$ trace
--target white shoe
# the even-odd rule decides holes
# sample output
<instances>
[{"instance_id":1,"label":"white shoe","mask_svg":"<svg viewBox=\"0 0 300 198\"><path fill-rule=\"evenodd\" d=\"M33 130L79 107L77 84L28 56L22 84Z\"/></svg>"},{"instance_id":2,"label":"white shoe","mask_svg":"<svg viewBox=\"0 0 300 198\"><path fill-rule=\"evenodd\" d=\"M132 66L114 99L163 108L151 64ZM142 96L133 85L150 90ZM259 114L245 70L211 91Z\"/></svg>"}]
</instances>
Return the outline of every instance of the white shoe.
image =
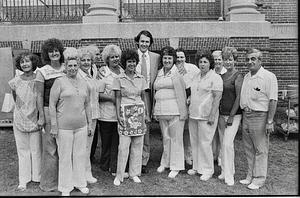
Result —
<instances>
[{"instance_id":1,"label":"white shoe","mask_svg":"<svg viewBox=\"0 0 300 198\"><path fill-rule=\"evenodd\" d=\"M141 181L138 176L134 176L133 178L132 176L132 180L136 183L141 183Z\"/></svg>"},{"instance_id":2,"label":"white shoe","mask_svg":"<svg viewBox=\"0 0 300 198\"><path fill-rule=\"evenodd\" d=\"M197 171L193 169L190 169L186 172L190 175L194 175L198 172Z\"/></svg>"},{"instance_id":3,"label":"white shoe","mask_svg":"<svg viewBox=\"0 0 300 198\"><path fill-rule=\"evenodd\" d=\"M121 183L121 181L116 177L114 180L113 184L116 186L119 186Z\"/></svg>"},{"instance_id":4,"label":"white shoe","mask_svg":"<svg viewBox=\"0 0 300 198\"><path fill-rule=\"evenodd\" d=\"M16 190L21 192L26 190L26 184L19 184L17 188L18 189Z\"/></svg>"},{"instance_id":5,"label":"white shoe","mask_svg":"<svg viewBox=\"0 0 300 198\"><path fill-rule=\"evenodd\" d=\"M248 188L252 190L256 190L260 188L260 187L252 183L246 187L248 187Z\"/></svg>"},{"instance_id":6,"label":"white shoe","mask_svg":"<svg viewBox=\"0 0 300 198\"><path fill-rule=\"evenodd\" d=\"M247 179L242 179L244 180L240 180L239 182L244 185L247 185L251 183L251 181Z\"/></svg>"},{"instance_id":7,"label":"white shoe","mask_svg":"<svg viewBox=\"0 0 300 198\"><path fill-rule=\"evenodd\" d=\"M232 179L229 180L224 182L229 186L233 186L234 184L234 180L230 180Z\"/></svg>"},{"instance_id":8,"label":"white shoe","mask_svg":"<svg viewBox=\"0 0 300 198\"><path fill-rule=\"evenodd\" d=\"M200 178L200 180L205 181L209 180L212 176L212 175L207 174L203 174Z\"/></svg>"},{"instance_id":9,"label":"white shoe","mask_svg":"<svg viewBox=\"0 0 300 198\"><path fill-rule=\"evenodd\" d=\"M115 177L116 175L116 173L111 173L111 175Z\"/></svg>"},{"instance_id":10,"label":"white shoe","mask_svg":"<svg viewBox=\"0 0 300 198\"><path fill-rule=\"evenodd\" d=\"M89 189L86 187L78 187L76 188L82 192L80 193L87 194L89 193Z\"/></svg>"},{"instance_id":11,"label":"white shoe","mask_svg":"<svg viewBox=\"0 0 300 198\"><path fill-rule=\"evenodd\" d=\"M126 172L125 171L124 176L125 179L129 178L129 176L128 172Z\"/></svg>"},{"instance_id":12,"label":"white shoe","mask_svg":"<svg viewBox=\"0 0 300 198\"><path fill-rule=\"evenodd\" d=\"M97 182L97 179L93 177L92 177L88 179L87 178L87 183L92 184Z\"/></svg>"},{"instance_id":13,"label":"white shoe","mask_svg":"<svg viewBox=\"0 0 300 198\"><path fill-rule=\"evenodd\" d=\"M63 192L62 191L61 196L70 196L70 192Z\"/></svg>"},{"instance_id":14,"label":"white shoe","mask_svg":"<svg viewBox=\"0 0 300 198\"><path fill-rule=\"evenodd\" d=\"M225 176L222 172L218 177L218 179L223 180L225 179Z\"/></svg>"},{"instance_id":15,"label":"white shoe","mask_svg":"<svg viewBox=\"0 0 300 198\"><path fill-rule=\"evenodd\" d=\"M158 174L159 173L163 173L161 172L165 171L165 167L161 166L160 165L157 169Z\"/></svg>"},{"instance_id":16,"label":"white shoe","mask_svg":"<svg viewBox=\"0 0 300 198\"><path fill-rule=\"evenodd\" d=\"M173 170L169 173L168 177L170 178L174 178L178 175L179 171L175 170Z\"/></svg>"}]
</instances>

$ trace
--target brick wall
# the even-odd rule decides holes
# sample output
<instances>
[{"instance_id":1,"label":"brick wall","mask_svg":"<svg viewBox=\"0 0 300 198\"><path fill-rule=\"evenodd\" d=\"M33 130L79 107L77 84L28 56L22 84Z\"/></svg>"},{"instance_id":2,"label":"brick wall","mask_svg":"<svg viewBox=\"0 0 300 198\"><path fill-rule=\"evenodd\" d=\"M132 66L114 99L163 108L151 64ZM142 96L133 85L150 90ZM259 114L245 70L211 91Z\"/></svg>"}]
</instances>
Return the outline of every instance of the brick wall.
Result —
<instances>
[{"instance_id":1,"label":"brick wall","mask_svg":"<svg viewBox=\"0 0 300 198\"><path fill-rule=\"evenodd\" d=\"M271 22L272 23L297 23L298 19L298 5L297 7L298 1L296 0L259 0L256 2L261 2L263 6L258 9L261 13L266 15L266 20Z\"/></svg>"}]
</instances>

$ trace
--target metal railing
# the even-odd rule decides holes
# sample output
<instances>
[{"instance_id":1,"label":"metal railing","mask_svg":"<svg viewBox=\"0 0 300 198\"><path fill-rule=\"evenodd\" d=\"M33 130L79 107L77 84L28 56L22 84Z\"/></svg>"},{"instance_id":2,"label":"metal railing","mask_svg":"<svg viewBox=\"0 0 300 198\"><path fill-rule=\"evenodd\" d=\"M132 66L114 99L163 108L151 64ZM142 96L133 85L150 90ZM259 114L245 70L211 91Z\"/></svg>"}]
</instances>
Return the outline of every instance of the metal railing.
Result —
<instances>
[{"instance_id":1,"label":"metal railing","mask_svg":"<svg viewBox=\"0 0 300 198\"><path fill-rule=\"evenodd\" d=\"M120 21L141 21L172 20L178 21L191 20L197 20L204 19L209 20L218 19L222 14L221 9L223 0L120 0Z\"/></svg>"},{"instance_id":2,"label":"metal railing","mask_svg":"<svg viewBox=\"0 0 300 198\"><path fill-rule=\"evenodd\" d=\"M12 23L14 24L49 23L78 23L82 21L82 18L87 12L89 5L85 4L85 0L0 0L0 22Z\"/></svg>"}]
</instances>

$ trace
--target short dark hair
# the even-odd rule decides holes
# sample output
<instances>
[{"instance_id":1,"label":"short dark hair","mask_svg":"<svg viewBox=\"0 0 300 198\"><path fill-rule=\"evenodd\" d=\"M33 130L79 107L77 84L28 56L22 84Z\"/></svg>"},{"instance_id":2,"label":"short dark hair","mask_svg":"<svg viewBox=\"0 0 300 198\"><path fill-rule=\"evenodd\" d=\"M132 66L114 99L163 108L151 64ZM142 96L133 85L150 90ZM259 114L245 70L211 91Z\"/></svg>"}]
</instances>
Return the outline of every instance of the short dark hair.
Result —
<instances>
[{"instance_id":1,"label":"short dark hair","mask_svg":"<svg viewBox=\"0 0 300 198\"><path fill-rule=\"evenodd\" d=\"M206 58L207 58L210 64L210 68L209 66L210 69L214 69L215 65L214 58L212 55L211 51L207 50L199 50L196 54L196 60L195 58L196 64L199 68L199 60L205 57Z\"/></svg>"},{"instance_id":2,"label":"short dark hair","mask_svg":"<svg viewBox=\"0 0 300 198\"><path fill-rule=\"evenodd\" d=\"M59 62L62 63L64 62L63 51L64 51L64 47L62 43L59 39L53 38L52 38L45 41L42 46L41 52L41 56L44 63L45 64L50 64L51 61L50 60L48 53L56 49L59 51L61 56Z\"/></svg>"},{"instance_id":3,"label":"short dark hair","mask_svg":"<svg viewBox=\"0 0 300 198\"><path fill-rule=\"evenodd\" d=\"M135 43L136 41L138 48L139 46L138 45L141 35L144 35L150 38L150 46L151 46L153 42L153 38L151 33L147 30L143 30L135 37L134 38Z\"/></svg>"},{"instance_id":4,"label":"short dark hair","mask_svg":"<svg viewBox=\"0 0 300 198\"><path fill-rule=\"evenodd\" d=\"M182 48L178 48L177 47L176 52L184 52L182 53L186 54L185 50Z\"/></svg>"},{"instance_id":5,"label":"short dark hair","mask_svg":"<svg viewBox=\"0 0 300 198\"><path fill-rule=\"evenodd\" d=\"M27 56L29 59L32 63L32 70L35 71L37 67L41 67L42 64L41 61L40 57L30 52L24 52L20 54L16 57L15 62L16 60L16 68L22 71L23 71L21 67L21 61L25 59Z\"/></svg>"},{"instance_id":6,"label":"short dark hair","mask_svg":"<svg viewBox=\"0 0 300 198\"><path fill-rule=\"evenodd\" d=\"M126 61L129 60L135 60L138 65L139 60L139 56L136 50L130 49L126 49L126 50L122 52L121 57L121 65L123 69L126 69Z\"/></svg>"},{"instance_id":7,"label":"short dark hair","mask_svg":"<svg viewBox=\"0 0 300 198\"><path fill-rule=\"evenodd\" d=\"M160 59L161 57L160 63L161 61L160 67L159 69L163 67L163 61L162 63L163 57L164 55L168 55L173 57L173 63L175 64L177 60L176 50L172 47L170 46L165 46L167 47L163 47L161 50L161 55Z\"/></svg>"}]
</instances>

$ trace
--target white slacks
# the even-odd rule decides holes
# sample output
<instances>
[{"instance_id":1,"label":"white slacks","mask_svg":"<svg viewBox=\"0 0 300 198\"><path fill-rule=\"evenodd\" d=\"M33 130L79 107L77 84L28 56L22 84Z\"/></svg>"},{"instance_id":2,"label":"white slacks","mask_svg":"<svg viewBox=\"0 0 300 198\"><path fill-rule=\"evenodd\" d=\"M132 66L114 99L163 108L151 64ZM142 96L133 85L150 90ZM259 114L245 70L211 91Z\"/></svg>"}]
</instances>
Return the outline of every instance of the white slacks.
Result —
<instances>
[{"instance_id":1,"label":"white slacks","mask_svg":"<svg viewBox=\"0 0 300 198\"><path fill-rule=\"evenodd\" d=\"M159 122L162 133L163 139L163 152L160 165L164 167L169 167L171 171L172 170L184 170L184 155L183 138L183 134L185 121L179 119L179 116L169 116L165 117L161 117L164 119L159 118Z\"/></svg>"},{"instance_id":2,"label":"white slacks","mask_svg":"<svg viewBox=\"0 0 300 198\"><path fill-rule=\"evenodd\" d=\"M41 174L41 157L42 153L41 134L40 132L27 133L19 131L16 127L13 127L15 139L16 141L17 152L19 161L18 160L19 170L19 184L24 185L24 187L27 183L31 181L40 182Z\"/></svg>"},{"instance_id":3,"label":"white slacks","mask_svg":"<svg viewBox=\"0 0 300 198\"><path fill-rule=\"evenodd\" d=\"M87 136L86 153L86 170L85 175L87 180L92 180L90 179L94 176L92 176L91 165L90 156L92 144L95 131L97 120L98 119L93 119L92 122L92 134L91 136Z\"/></svg>"},{"instance_id":4,"label":"white slacks","mask_svg":"<svg viewBox=\"0 0 300 198\"><path fill-rule=\"evenodd\" d=\"M123 181L126 166L129 155L129 177L139 176L141 175L143 147L144 135L136 136L131 136L119 135L118 157L117 162L117 172L116 177L121 181ZM129 150L130 150L130 154L129 154Z\"/></svg>"},{"instance_id":5,"label":"white slacks","mask_svg":"<svg viewBox=\"0 0 300 198\"><path fill-rule=\"evenodd\" d=\"M191 145L192 149L193 161L193 169L197 171L200 174L212 175L214 172L214 167L212 147L212 143L218 120L218 112L215 117L215 120L213 125L209 125L207 124L207 120L203 120L189 119L189 126Z\"/></svg>"},{"instance_id":6,"label":"white slacks","mask_svg":"<svg viewBox=\"0 0 300 198\"><path fill-rule=\"evenodd\" d=\"M61 192L71 192L74 187L86 187L87 185L85 175L86 153L87 130L87 126L74 130L65 130L59 129L57 141L58 145L59 166L58 185L58 190Z\"/></svg>"},{"instance_id":7,"label":"white slacks","mask_svg":"<svg viewBox=\"0 0 300 198\"><path fill-rule=\"evenodd\" d=\"M188 127L188 120L185 121L183 136L184 152L184 159L188 164L192 165L192 150L190 140L190 135Z\"/></svg>"},{"instance_id":8,"label":"white slacks","mask_svg":"<svg viewBox=\"0 0 300 198\"><path fill-rule=\"evenodd\" d=\"M240 122L241 122L242 115L235 115L233 121L232 126L227 126L225 129L225 124L227 121L229 116L220 115L219 118L218 127L219 135L221 142L221 163L222 173L224 174L225 178L225 182L229 182L234 181L235 166L234 163L234 139L238 130Z\"/></svg>"}]
</instances>

